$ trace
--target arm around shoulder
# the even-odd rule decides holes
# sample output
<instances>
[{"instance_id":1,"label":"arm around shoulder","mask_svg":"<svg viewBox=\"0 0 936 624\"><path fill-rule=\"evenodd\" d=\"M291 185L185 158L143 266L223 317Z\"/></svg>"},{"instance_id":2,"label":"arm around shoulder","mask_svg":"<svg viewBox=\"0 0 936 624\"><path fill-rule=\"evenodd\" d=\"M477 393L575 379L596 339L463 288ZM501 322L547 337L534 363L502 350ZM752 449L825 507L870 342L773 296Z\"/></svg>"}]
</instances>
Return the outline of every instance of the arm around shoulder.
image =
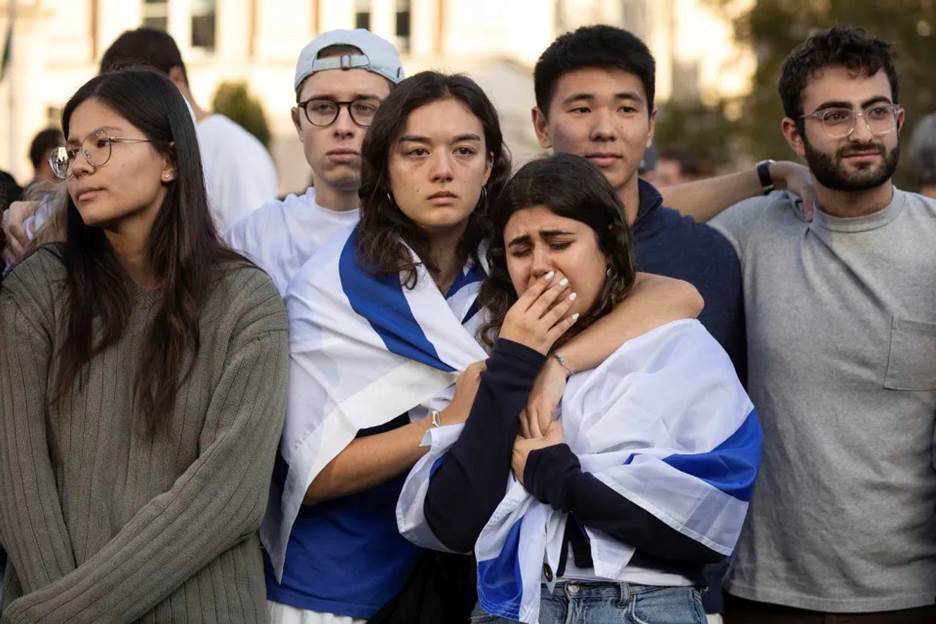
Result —
<instances>
[{"instance_id":1,"label":"arm around shoulder","mask_svg":"<svg viewBox=\"0 0 936 624\"><path fill-rule=\"evenodd\" d=\"M767 176L771 185L766 187L757 168L659 189L666 204L674 208L684 215L693 217L696 221L706 222L714 218L733 205L747 199L760 197L773 188L789 190L803 199L806 220L811 219L812 209L815 202L815 196L809 171L804 165L790 161L765 161Z\"/></svg>"},{"instance_id":2,"label":"arm around shoulder","mask_svg":"<svg viewBox=\"0 0 936 624\"><path fill-rule=\"evenodd\" d=\"M677 320L698 317L704 306L704 301L696 288L688 282L654 274L638 273L633 291L610 312L562 347L562 356L570 370L575 372L591 368L601 363L626 341L641 335L661 325Z\"/></svg>"}]
</instances>

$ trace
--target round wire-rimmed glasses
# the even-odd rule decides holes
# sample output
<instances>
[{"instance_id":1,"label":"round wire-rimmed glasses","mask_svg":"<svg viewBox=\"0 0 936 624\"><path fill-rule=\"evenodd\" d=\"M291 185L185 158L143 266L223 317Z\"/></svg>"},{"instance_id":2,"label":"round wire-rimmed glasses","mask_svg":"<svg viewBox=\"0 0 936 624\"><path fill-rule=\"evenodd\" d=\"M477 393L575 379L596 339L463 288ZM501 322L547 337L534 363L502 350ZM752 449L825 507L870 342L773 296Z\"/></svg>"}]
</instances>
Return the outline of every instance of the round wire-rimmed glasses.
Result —
<instances>
[{"instance_id":1,"label":"round wire-rimmed glasses","mask_svg":"<svg viewBox=\"0 0 936 624\"><path fill-rule=\"evenodd\" d=\"M312 98L297 103L298 108L302 109L309 123L318 127L327 127L335 122L342 107L347 107L348 111L353 122L362 127L369 127L372 123L381 102L378 98L365 97L347 101L339 101L329 98Z\"/></svg>"},{"instance_id":2,"label":"round wire-rimmed glasses","mask_svg":"<svg viewBox=\"0 0 936 624\"><path fill-rule=\"evenodd\" d=\"M84 138L79 146L72 145L53 149L49 158L49 163L53 173L58 178L64 180L68 178L71 167L79 153L83 154L89 164L96 168L102 166L108 162L111 156L113 143L131 143L154 142L148 139L110 136L103 130L96 130Z\"/></svg>"},{"instance_id":3,"label":"round wire-rimmed glasses","mask_svg":"<svg viewBox=\"0 0 936 624\"><path fill-rule=\"evenodd\" d=\"M869 106L861 111L840 107L832 107L820 109L808 114L801 115L800 119L813 118L819 121L823 130L829 138L838 139L850 136L854 132L859 116L863 119L872 134L880 136L892 132L896 129L898 115L903 110L899 105L888 103L881 103Z\"/></svg>"}]
</instances>

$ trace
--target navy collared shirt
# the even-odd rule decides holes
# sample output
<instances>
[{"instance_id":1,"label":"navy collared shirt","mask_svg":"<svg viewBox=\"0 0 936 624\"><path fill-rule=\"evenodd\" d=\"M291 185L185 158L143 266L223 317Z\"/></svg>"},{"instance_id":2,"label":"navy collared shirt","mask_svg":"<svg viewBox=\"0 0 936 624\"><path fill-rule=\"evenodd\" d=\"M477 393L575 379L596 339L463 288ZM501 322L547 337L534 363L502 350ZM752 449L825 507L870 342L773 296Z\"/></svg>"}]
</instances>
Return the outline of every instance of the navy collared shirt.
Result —
<instances>
[{"instance_id":1,"label":"navy collared shirt","mask_svg":"<svg viewBox=\"0 0 936 624\"><path fill-rule=\"evenodd\" d=\"M721 233L712 228L663 205L662 197L653 185L643 180L639 180L639 205L637 218L631 229L636 243L636 263L639 271L681 279L694 285L704 299L705 305L699 320L728 353L742 382L746 382L746 343L740 262L731 244Z\"/></svg>"}]
</instances>

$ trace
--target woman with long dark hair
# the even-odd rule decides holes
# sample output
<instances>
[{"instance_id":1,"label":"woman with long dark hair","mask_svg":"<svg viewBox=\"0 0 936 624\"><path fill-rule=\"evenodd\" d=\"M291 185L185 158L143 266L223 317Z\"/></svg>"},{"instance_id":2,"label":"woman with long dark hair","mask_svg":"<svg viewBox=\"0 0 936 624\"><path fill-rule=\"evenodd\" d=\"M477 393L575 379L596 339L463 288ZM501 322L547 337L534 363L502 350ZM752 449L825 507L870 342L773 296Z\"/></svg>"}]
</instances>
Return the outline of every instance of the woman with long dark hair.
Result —
<instances>
[{"instance_id":1,"label":"woman with long dark hair","mask_svg":"<svg viewBox=\"0 0 936 624\"><path fill-rule=\"evenodd\" d=\"M406 535L423 546L474 553L477 563L478 608L472 621L595 624L618 622L706 622L698 589L702 565L730 554L740 531L759 463L760 431L757 418L726 353L696 320L676 320L625 342L595 368L572 375L563 395L560 416L535 435L523 431L515 416L527 402L525 390L550 356L581 329L602 319L632 293L635 277L631 238L617 194L595 166L578 156L558 155L526 164L509 182L492 213L493 236L489 252L490 270L477 300L490 313L480 333L493 349L466 423L434 437L431 451L414 467L402 491L399 515ZM559 336L516 333L516 316L535 308L561 271L577 296L569 311L580 316L577 324Z\"/></svg>"},{"instance_id":2,"label":"woman with long dark hair","mask_svg":"<svg viewBox=\"0 0 936 624\"><path fill-rule=\"evenodd\" d=\"M54 153L52 165L68 186L66 242L39 248L7 277L0 292L0 530L9 559L3 621L110 622L267 622L258 529L268 494L269 477L284 411L287 356L285 316L281 299L266 275L220 243L209 215L194 125L184 101L168 78L148 70L128 70L97 76L81 87L66 104L61 121L68 145Z\"/></svg>"},{"instance_id":3,"label":"woman with long dark hair","mask_svg":"<svg viewBox=\"0 0 936 624\"><path fill-rule=\"evenodd\" d=\"M406 471L427 451L420 443L443 426L466 419L486 354L475 335L481 319L475 301L484 272L484 254L478 251L486 232L486 208L502 189L511 168L495 109L478 85L466 77L423 72L398 83L378 110L364 142L360 224L312 256L292 282L286 298L290 319L290 390L288 414L274 484L274 493L262 534L271 562L269 577L275 620L285 622L351 622L373 617L390 600L379 621L408 600L392 601L406 583L435 582L443 594L452 585L433 573L411 576L420 552L398 534L394 509ZM695 312L695 294L682 283L650 281L610 331L624 337L673 314L676 319ZM396 614L400 621L456 621L458 597L452 594L436 602L441 611ZM520 317L517 324L551 322L547 330L559 335L574 322L561 303L545 318ZM566 365L583 365L596 349L585 346L581 354L570 352ZM557 284L542 301L557 300L566 288Z\"/></svg>"}]
</instances>

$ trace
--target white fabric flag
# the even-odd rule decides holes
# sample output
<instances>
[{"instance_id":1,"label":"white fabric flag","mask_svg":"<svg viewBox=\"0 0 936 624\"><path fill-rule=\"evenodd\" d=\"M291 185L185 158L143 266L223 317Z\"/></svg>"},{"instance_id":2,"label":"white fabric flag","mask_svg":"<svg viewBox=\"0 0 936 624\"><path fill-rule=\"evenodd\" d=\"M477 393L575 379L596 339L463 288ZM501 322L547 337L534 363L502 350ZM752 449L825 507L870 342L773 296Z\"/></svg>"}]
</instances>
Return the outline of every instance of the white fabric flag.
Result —
<instances>
[{"instance_id":1,"label":"white fabric flag","mask_svg":"<svg viewBox=\"0 0 936 624\"><path fill-rule=\"evenodd\" d=\"M581 463L582 469L679 532L726 556L732 552L743 524L759 464L761 431L757 415L725 352L697 320L673 321L624 344L598 368L571 376L561 403L560 416L566 441ZM567 515L534 499L511 474L505 496L482 531L475 546L479 605L488 613L527 623L538 622L543 564L558 569ZM426 438L433 448L412 469L403 488L397 509L398 526L407 538L421 546L444 549L424 521L423 507L429 479L460 432L461 425L434 431ZM623 579L635 548L587 527L595 575L612 580Z\"/></svg>"},{"instance_id":2,"label":"white fabric flag","mask_svg":"<svg viewBox=\"0 0 936 624\"><path fill-rule=\"evenodd\" d=\"M360 267L356 259L357 227L349 234L325 245L307 261L290 285L286 297L289 320L290 362L288 410L279 452L289 468L283 487L274 482L260 537L271 558L277 578L281 579L289 535L309 485L325 466L353 440L359 430L382 425L420 405L427 409L443 409L451 399L455 377L471 363L488 357L473 334L480 320L475 301L485 270L469 262L445 297L420 263L416 288L403 288L399 276L374 276Z\"/></svg>"}]
</instances>

